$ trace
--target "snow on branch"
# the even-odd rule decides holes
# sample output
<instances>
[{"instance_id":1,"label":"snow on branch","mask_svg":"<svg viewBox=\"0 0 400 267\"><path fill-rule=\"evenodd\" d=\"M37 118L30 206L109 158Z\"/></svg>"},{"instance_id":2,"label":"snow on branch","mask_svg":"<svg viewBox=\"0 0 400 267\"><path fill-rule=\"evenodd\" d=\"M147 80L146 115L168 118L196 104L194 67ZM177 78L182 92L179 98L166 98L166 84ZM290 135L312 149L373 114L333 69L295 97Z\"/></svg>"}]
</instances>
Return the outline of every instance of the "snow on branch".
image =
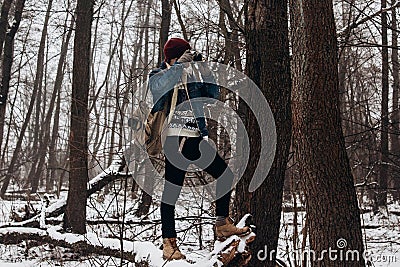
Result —
<instances>
[{"instance_id":1,"label":"snow on branch","mask_svg":"<svg viewBox=\"0 0 400 267\"><path fill-rule=\"evenodd\" d=\"M89 181L88 186L87 193L87 197L91 196L94 193L99 191L111 182L129 177L131 174L127 172L123 173L122 171L126 164L124 159L121 153L117 153L120 158L113 160L109 167L101 173ZM30 227L39 227L40 219L51 217L57 217L65 212L67 200L64 196L57 201L45 209L43 213L35 216L30 219L21 222L17 222L9 224L0 225L0 228L8 227L13 226L17 227L21 226Z\"/></svg>"},{"instance_id":2,"label":"snow on branch","mask_svg":"<svg viewBox=\"0 0 400 267\"><path fill-rule=\"evenodd\" d=\"M0 229L0 243L7 244L17 244L25 240L34 240L44 244L50 244L71 249L76 253L83 255L94 254L117 257L132 262L146 262L150 253L154 257L161 257L161 253L151 242L137 242L123 241L123 247L121 250L121 240L109 238L100 238L94 233L89 233L85 235L80 235L68 233L63 233L57 232L62 229L59 227L52 227L47 230L43 230L35 228L22 228L12 227ZM143 264L139 266L147 266Z\"/></svg>"},{"instance_id":3,"label":"snow on branch","mask_svg":"<svg viewBox=\"0 0 400 267\"><path fill-rule=\"evenodd\" d=\"M389 7L381 9L374 13L370 15L368 15L362 18L357 21L355 21L337 32L339 38L347 35L351 30L356 28L362 24L382 14L382 13L386 13L396 8L400 7L400 1L397 1L396 3Z\"/></svg>"}]
</instances>

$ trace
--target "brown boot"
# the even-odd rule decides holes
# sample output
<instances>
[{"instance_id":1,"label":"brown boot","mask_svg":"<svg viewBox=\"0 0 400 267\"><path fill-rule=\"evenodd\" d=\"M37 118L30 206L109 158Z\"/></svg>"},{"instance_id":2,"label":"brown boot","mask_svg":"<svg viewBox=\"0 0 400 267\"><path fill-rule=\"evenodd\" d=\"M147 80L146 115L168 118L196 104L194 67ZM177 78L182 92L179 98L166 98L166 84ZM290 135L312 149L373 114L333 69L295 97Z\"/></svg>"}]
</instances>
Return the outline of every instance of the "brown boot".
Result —
<instances>
[{"instance_id":1,"label":"brown boot","mask_svg":"<svg viewBox=\"0 0 400 267\"><path fill-rule=\"evenodd\" d=\"M243 236L251 232L250 228L246 226L242 228L240 228L236 227L233 223L233 221L230 217L226 217L225 220L216 222L216 233L218 240L224 240L229 237L233 235Z\"/></svg>"},{"instance_id":2,"label":"brown boot","mask_svg":"<svg viewBox=\"0 0 400 267\"><path fill-rule=\"evenodd\" d=\"M176 260L185 259L186 257L180 251L176 243L176 238L164 238L163 241L163 259L166 260Z\"/></svg>"}]
</instances>

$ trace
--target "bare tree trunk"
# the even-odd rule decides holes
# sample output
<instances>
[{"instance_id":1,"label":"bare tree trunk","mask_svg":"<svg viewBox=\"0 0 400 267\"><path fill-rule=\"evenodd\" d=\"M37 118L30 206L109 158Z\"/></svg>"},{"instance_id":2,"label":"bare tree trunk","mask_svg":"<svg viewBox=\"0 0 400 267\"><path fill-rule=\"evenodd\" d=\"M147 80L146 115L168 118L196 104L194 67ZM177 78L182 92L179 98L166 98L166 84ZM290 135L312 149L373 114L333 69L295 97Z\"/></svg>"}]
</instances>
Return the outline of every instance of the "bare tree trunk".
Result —
<instances>
[{"instance_id":1,"label":"bare tree trunk","mask_svg":"<svg viewBox=\"0 0 400 267\"><path fill-rule=\"evenodd\" d=\"M49 169L46 186L46 192L51 192L49 191L53 190L56 179L57 173L61 173L58 171L59 165L57 159L57 155L56 148L57 150L57 145L59 126L59 118L61 106L61 91L60 89L57 93L56 107L55 111L54 116L51 140L49 146L49 152L48 169ZM64 70L61 71L64 73Z\"/></svg>"},{"instance_id":2,"label":"bare tree trunk","mask_svg":"<svg viewBox=\"0 0 400 267\"><path fill-rule=\"evenodd\" d=\"M119 63L117 76L117 80L115 92L116 105L115 109L113 113L114 114L111 132L111 143L108 164L111 164L113 154L121 149L122 145L122 132L123 126L122 128L123 118L123 104L120 103L121 98L120 97L121 93L120 89L121 85L120 86L124 65L124 55L125 25L126 18L129 16L133 2L131 2L127 10L126 9L125 0L123 3L121 18L122 23L121 24L121 32L120 39L116 41L119 43ZM119 136L118 143L115 139L115 135ZM118 121L118 117L120 117L120 121Z\"/></svg>"},{"instance_id":3,"label":"bare tree trunk","mask_svg":"<svg viewBox=\"0 0 400 267\"><path fill-rule=\"evenodd\" d=\"M394 199L400 201L400 139L399 141L400 129L399 125L400 123L399 96L400 90L400 73L399 56L398 49L396 49L398 45L398 25L397 11L395 8L392 12L392 53L393 84L392 115L391 120L392 118L391 150L391 154L393 158L393 162L394 166L392 169L392 175L394 191L393 194ZM393 6L397 0L392 0L392 4Z\"/></svg>"},{"instance_id":4,"label":"bare tree trunk","mask_svg":"<svg viewBox=\"0 0 400 267\"><path fill-rule=\"evenodd\" d=\"M6 136L4 139L5 140L3 152L2 150L1 154L0 165L0 169L1 169L5 168L3 167L5 163L8 149L8 146L10 138L10 134L12 130L11 126L14 116L15 102L16 104L17 97L14 97L13 101L11 104L11 109L9 117L9 127L8 127ZM18 74L17 79L15 96L19 95L19 91L21 79L21 74L22 66L24 61L22 55L26 55L27 42L29 35L32 23L31 22L24 38L22 42L23 44L20 61L19 60L18 70ZM0 143L2 143L3 139L1 138Z\"/></svg>"},{"instance_id":5,"label":"bare tree trunk","mask_svg":"<svg viewBox=\"0 0 400 267\"><path fill-rule=\"evenodd\" d=\"M151 8L153 3L153 0L148 0L147 3L147 7L145 21L144 26L145 24L145 29L144 33L145 39L144 52L143 69L144 67L143 74L143 84L145 84L146 83L148 79L149 69L149 32L150 24L149 26Z\"/></svg>"},{"instance_id":6,"label":"bare tree trunk","mask_svg":"<svg viewBox=\"0 0 400 267\"><path fill-rule=\"evenodd\" d=\"M348 257L343 260L332 260L328 257L310 259L312 266L328 266L332 267L365 266L363 255L363 244L359 209L350 165L346 150L341 124L338 87L339 83L336 29L333 10L333 4L331 0L290 0L291 12L293 55L293 92L292 101L294 145L296 160L302 178L305 193L307 218L311 249L318 257L323 255L324 251L330 249L342 249L346 251L357 251L358 256Z\"/></svg>"},{"instance_id":7,"label":"bare tree trunk","mask_svg":"<svg viewBox=\"0 0 400 267\"><path fill-rule=\"evenodd\" d=\"M124 116L123 118L124 111L124 107L126 91L130 92L127 88L123 94L121 88L125 87L121 85L122 75L124 71L124 45L125 37L124 39L125 31L125 22L123 21L121 25L122 31L123 29L122 35L120 41L119 57L118 76L117 75L116 93L119 96L116 96L117 111L115 115L119 114L119 120L118 135L119 137L118 142L117 151L120 151L122 147L123 139L124 137L123 132ZM125 13L125 1L123 2L122 15L122 21ZM121 99L120 95L122 95L122 102L121 104ZM125 79L124 82L125 84Z\"/></svg>"},{"instance_id":8,"label":"bare tree trunk","mask_svg":"<svg viewBox=\"0 0 400 267\"><path fill-rule=\"evenodd\" d=\"M249 0L246 12L246 28L245 32L247 57L246 62L246 73L259 87L270 105L276 121L277 142L275 159L268 175L260 188L250 194L248 189L260 156L261 139L259 131L265 131L269 129L260 129L256 119L251 111L246 108L244 112L246 129L252 129L248 132L250 144L250 155L245 172L236 189L235 209L240 217L249 212L253 215L253 222L257 227L257 238L254 243L253 251L268 249L264 254L273 256L262 262L258 261L257 257L253 257L250 266L275 266L275 260L276 254L270 252L277 249L281 216L283 188L291 137L291 110L290 103L291 87L288 27L287 1L269 1ZM243 117L243 104L239 105L239 112Z\"/></svg>"},{"instance_id":9,"label":"bare tree trunk","mask_svg":"<svg viewBox=\"0 0 400 267\"><path fill-rule=\"evenodd\" d=\"M100 111L97 110L97 106L93 104L93 109L94 117L96 118L96 122L94 123L97 127L93 129L88 141L94 144L93 152L91 153L91 157L89 165L89 169L94 169L93 167L96 165L97 155L99 151L100 147L103 143L103 139L106 134L107 127L103 127L103 129L101 132L100 121ZM91 55L92 61L91 59L92 83L92 88L91 97L96 95L95 90L97 86L97 81L95 73L95 69L94 58L96 58L96 48L98 31L99 23L99 18L96 18L96 23L94 29L93 45ZM108 87L107 85L104 94L106 96L104 102L102 103L102 107L108 107ZM108 110L107 108L104 108L104 118L107 118ZM111 45L113 37L114 36L110 35L110 46L109 50L111 51ZM111 27L113 29L114 24L112 24ZM92 100L96 102L96 99ZM95 136L93 140L93 135Z\"/></svg>"},{"instance_id":10,"label":"bare tree trunk","mask_svg":"<svg viewBox=\"0 0 400 267\"><path fill-rule=\"evenodd\" d=\"M64 74L63 69L68 48L69 43L72 33L73 20L72 19L70 27L63 37L63 41L59 60L58 64L56 77L54 86L53 91L51 96L50 105L47 113L43 123L44 135L40 144L39 150L40 154L39 160L36 171L34 177L35 179L31 180L32 184L32 192L36 192L38 185L37 180L42 176L42 172L44 165L46 157L48 144L50 140L50 126L51 120L55 105L57 95L60 93L62 85L63 76Z\"/></svg>"},{"instance_id":11,"label":"bare tree trunk","mask_svg":"<svg viewBox=\"0 0 400 267\"><path fill-rule=\"evenodd\" d=\"M89 162L88 166L90 171L95 165L98 151L101 144L98 142L100 134L100 113L97 109L97 105L93 105L93 112L91 112L96 119L94 123L95 127L94 126L88 139L90 143L94 143L95 144L91 153ZM93 19L96 21L94 27L92 44L91 59L91 86L89 94L89 100L91 97L96 95L95 88L97 87L97 83L96 70L98 71L98 69L95 65L95 61L97 49L98 35L100 17L97 16ZM103 101L103 106L107 106L107 101L108 97L106 97L104 103ZM100 6L97 10L100 14L102 6ZM105 95L107 95L109 91L105 90ZM106 109L104 109L106 114ZM92 137L95 136L95 139Z\"/></svg>"},{"instance_id":12,"label":"bare tree trunk","mask_svg":"<svg viewBox=\"0 0 400 267\"><path fill-rule=\"evenodd\" d=\"M58 162L57 157L57 147L59 135L59 124L60 120L59 118L61 106L61 93L62 81L64 76L65 68L65 60L66 56L61 53L57 70L56 78L54 88L58 87L57 97L57 101L56 106L53 123L52 134L51 140L49 146L49 166L50 176L48 179L49 183L48 187L46 184L46 191L53 187L56 181L57 175L59 179L59 183L57 187L58 197L61 188L63 179L63 174L64 176L66 171L60 172L61 166L59 162L64 162L62 160ZM68 29L67 39L69 35L72 34L74 22L74 18L71 18L70 25ZM64 64L60 67L60 61L64 55ZM67 25L68 16L67 18L64 25ZM69 43L64 41L64 44Z\"/></svg>"},{"instance_id":13,"label":"bare tree trunk","mask_svg":"<svg viewBox=\"0 0 400 267\"><path fill-rule=\"evenodd\" d=\"M146 25L143 27L139 27L137 34L137 41L134 46L131 66L130 69L130 74L128 82L128 89L125 93L127 94L124 96L123 111L128 103L129 92L130 93L137 95L139 100L143 97L141 92L138 91L138 84L137 80L140 73L138 70L140 65L139 60L140 53L143 41L148 42L144 39L144 35L146 32L146 38L148 38L148 29L147 27L150 15L152 5L153 1L151 0L146 3L148 3L147 10L147 14L145 15L144 7L139 8L139 18L146 17L143 21L140 19L137 21L138 25ZM131 189L132 197L135 198L137 197L138 185L135 179L132 179L132 185ZM133 175L135 175L139 169L139 163L135 162L134 165ZM143 75L147 75L148 71L145 71ZM148 63L148 58L144 61ZM144 79L148 79L145 76ZM132 101L136 101L133 98Z\"/></svg>"},{"instance_id":14,"label":"bare tree trunk","mask_svg":"<svg viewBox=\"0 0 400 267\"><path fill-rule=\"evenodd\" d=\"M161 3L162 3L161 24L160 35L159 44L159 48L158 65L160 65L163 60L163 48L168 39L171 21L172 5L171 6L170 0L162 0Z\"/></svg>"},{"instance_id":15,"label":"bare tree trunk","mask_svg":"<svg viewBox=\"0 0 400 267\"><path fill-rule=\"evenodd\" d=\"M179 4L178 6L177 0L172 0L173 4L178 20L179 23L181 28L183 37L185 40L189 40L186 28L181 14L181 10Z\"/></svg>"},{"instance_id":16,"label":"bare tree trunk","mask_svg":"<svg viewBox=\"0 0 400 267\"><path fill-rule=\"evenodd\" d=\"M151 7L152 9L153 0L146 1L146 12L143 7L143 9L141 12L145 14L145 18L143 26L144 30L145 31L141 31L140 35L145 38L144 46L143 67L142 73L143 75L143 83L141 84L146 84L148 78L149 68L149 32L150 24L149 26ZM121 122L122 124L125 116L126 107L129 103L129 94L132 87L131 79L132 77L132 68L130 73L131 77L128 78L127 81L128 86L127 86L123 96L123 102L121 108L119 109ZM139 49L134 50L136 61L139 51ZM120 142L118 147L120 151L122 147L122 138L120 138ZM123 136L123 127L120 127L120 136ZM140 92L136 92L138 93L138 99L141 99ZM134 66L133 62L132 63Z\"/></svg>"},{"instance_id":17,"label":"bare tree trunk","mask_svg":"<svg viewBox=\"0 0 400 267\"><path fill-rule=\"evenodd\" d=\"M389 158L388 136L389 124L388 108L389 84L389 66L388 43L388 36L387 13L381 13L382 31L382 92L381 115L381 141L380 146L381 158L381 162L379 172L379 188L377 192L377 200L374 209L376 213L380 208L387 208L387 198ZM387 2L386 0L381 0L381 9L386 8Z\"/></svg>"},{"instance_id":18,"label":"bare tree trunk","mask_svg":"<svg viewBox=\"0 0 400 267\"><path fill-rule=\"evenodd\" d=\"M237 22L233 20L233 14L232 8L229 1L225 0L220 0L218 1L220 8L220 27L224 35L225 41L225 53L224 64L230 64L236 67L239 71L243 71L240 54L239 41L239 30L237 27ZM225 18L226 14L230 14L228 16L229 27L233 30L229 32L226 27Z\"/></svg>"},{"instance_id":19,"label":"bare tree trunk","mask_svg":"<svg viewBox=\"0 0 400 267\"><path fill-rule=\"evenodd\" d=\"M42 152L38 148L39 143L44 140L40 140L39 130L40 120L39 116L41 108L41 94L43 75L45 50L48 24L50 16L50 12L52 7L53 0L49 0L43 27L42 32L38 55L37 63L36 75L34 85L34 91L38 91L38 94L36 104L36 111L34 133L34 141L32 149L33 156L33 160L31 168L28 176L28 180L32 187L32 192L36 192L38 184L40 177L36 176L37 172L37 166L39 158L39 154Z\"/></svg>"},{"instance_id":20,"label":"bare tree trunk","mask_svg":"<svg viewBox=\"0 0 400 267\"><path fill-rule=\"evenodd\" d=\"M86 193L88 178L88 144L87 140L89 115L88 110L88 96L90 85L91 32L91 28L93 16L94 1L90 0L78 0L76 12L76 26L74 44L73 76L72 91L71 117L70 136L69 146L70 156L70 169L69 188L67 202L66 212L64 216L64 228L70 228L73 233L83 234L86 233Z\"/></svg>"},{"instance_id":21,"label":"bare tree trunk","mask_svg":"<svg viewBox=\"0 0 400 267\"><path fill-rule=\"evenodd\" d=\"M9 25L8 24L8 17L10 8L13 0L4 0L1 8L0 23L0 56L2 55L4 42L6 38L6 32ZM1 134L0 136L1 138Z\"/></svg>"},{"instance_id":22,"label":"bare tree trunk","mask_svg":"<svg viewBox=\"0 0 400 267\"><path fill-rule=\"evenodd\" d=\"M346 102L347 102L346 96L347 90L346 85L346 76L349 62L348 58L350 57L349 52L352 49L346 46L346 44L348 41L350 33L345 37L344 44L339 54L339 83L341 111L343 115L343 124L344 126L343 131L345 136L352 135L350 124L349 122L353 119L347 115L348 111ZM342 28L346 27L350 24L352 20L350 10L351 12L351 7L353 3L349 3L343 0L342 5ZM356 0L352 0L353 2Z\"/></svg>"},{"instance_id":23,"label":"bare tree trunk","mask_svg":"<svg viewBox=\"0 0 400 267\"><path fill-rule=\"evenodd\" d=\"M4 123L6 108L7 98L9 89L9 85L11 77L11 71L13 60L13 50L14 38L19 26L22 16L25 0L18 0L16 3L16 8L15 12L14 23L7 35L5 40L3 66L2 81L0 89L0 95L2 95L2 98L0 102L0 132L1 136L3 135ZM19 153L21 149L22 141L24 134L28 124L31 113L33 108L34 100L36 97L36 92L34 91L32 95L31 100L26 117L25 121L23 125L9 166L0 191L0 197L3 198L5 194L9 184L14 172L14 167L18 159Z\"/></svg>"},{"instance_id":24,"label":"bare tree trunk","mask_svg":"<svg viewBox=\"0 0 400 267\"><path fill-rule=\"evenodd\" d=\"M110 112L113 116L113 118L111 122L111 136L109 142L110 142L107 165L110 165L112 161L113 153L115 152L116 148L114 145L116 122L118 111L117 113L116 107L113 111L110 107ZM110 58L110 63L113 59L113 57L117 47L120 42L120 38L122 38L122 34L125 30L121 27L120 31L121 33L115 41L115 43L113 51L112 50L112 37L114 33L113 27L117 27L113 25L112 25L110 34L111 38L109 49L111 55ZM118 92L119 88L117 83L116 88L115 98L113 97L109 97L111 98L107 101L111 101L109 106L112 106L112 99L115 99L115 105L118 105ZM106 84L106 91L109 91L110 83L107 79ZM115 10L113 10L112 15L113 18L115 18ZM108 193L109 187L108 185L106 188L106 193ZM113 96L113 93L111 89L110 96ZM111 67L110 70L111 72Z\"/></svg>"},{"instance_id":25,"label":"bare tree trunk","mask_svg":"<svg viewBox=\"0 0 400 267\"><path fill-rule=\"evenodd\" d=\"M160 39L159 56L158 54L159 61L158 63L160 64L163 57L163 48L168 39L168 36L171 19L171 13L172 7L169 0L162 0L162 13L160 35ZM149 212L152 202L152 194L154 190L154 179L147 179L146 175L144 184L145 188L143 188L140 202L137 210L136 211L135 215L140 217L145 215ZM148 18L150 13L150 9L148 7L146 17L147 24L148 22ZM146 166L145 168L145 172L152 172ZM149 159L152 161L155 159ZM143 33L140 34L143 35Z\"/></svg>"},{"instance_id":26,"label":"bare tree trunk","mask_svg":"<svg viewBox=\"0 0 400 267\"><path fill-rule=\"evenodd\" d=\"M99 87L96 93L94 95L92 100L91 98L91 104L89 108L89 114L95 106L98 98L104 86L107 85L108 79L109 81L109 76L111 72L112 62L113 62L113 58L118 48L119 42L117 41L121 39L122 31L123 30L120 30L116 39L117 40L114 44L114 46L112 46L112 40L110 43L110 56L107 67L105 77L103 82ZM127 18L128 18L131 8L133 4L133 1L132 1L125 16L123 18L123 23L125 23Z\"/></svg>"},{"instance_id":27,"label":"bare tree trunk","mask_svg":"<svg viewBox=\"0 0 400 267\"><path fill-rule=\"evenodd\" d=\"M8 26L8 15L12 0L4 0L1 10L0 25L0 57L3 49L3 43L7 50L4 55L2 65L2 82L0 88L0 148L1 150L3 140L5 119L6 107L8 95L9 87L9 82L11 74L11 69L13 61L13 46L14 38L19 26L18 22L12 26L10 31L7 35L6 33ZM7 42L4 44L5 40Z\"/></svg>"},{"instance_id":28,"label":"bare tree trunk","mask_svg":"<svg viewBox=\"0 0 400 267\"><path fill-rule=\"evenodd\" d=\"M219 26L221 29L223 36L224 34L225 46L223 50L225 52L224 59L223 63L227 65L233 65L234 58L232 45L232 41L230 37L232 33L228 31L225 21L225 12L220 6L219 22Z\"/></svg>"}]
</instances>

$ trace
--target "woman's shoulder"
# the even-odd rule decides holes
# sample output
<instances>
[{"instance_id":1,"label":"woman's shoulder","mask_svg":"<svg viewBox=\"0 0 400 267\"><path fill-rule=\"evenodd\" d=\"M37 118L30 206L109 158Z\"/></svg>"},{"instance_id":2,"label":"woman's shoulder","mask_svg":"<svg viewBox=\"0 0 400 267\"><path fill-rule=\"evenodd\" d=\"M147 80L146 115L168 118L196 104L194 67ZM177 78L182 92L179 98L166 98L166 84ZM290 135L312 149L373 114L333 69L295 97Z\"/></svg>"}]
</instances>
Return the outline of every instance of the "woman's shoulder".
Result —
<instances>
[{"instance_id":1,"label":"woman's shoulder","mask_svg":"<svg viewBox=\"0 0 400 267\"><path fill-rule=\"evenodd\" d=\"M167 68L166 63L164 62L162 62L159 67L152 69L150 73L149 72L149 77L151 77L156 74L161 72L163 70Z\"/></svg>"},{"instance_id":2,"label":"woman's shoulder","mask_svg":"<svg viewBox=\"0 0 400 267\"><path fill-rule=\"evenodd\" d=\"M151 77L160 72L162 70L160 68L156 68L150 71L152 72L149 73L149 77Z\"/></svg>"}]
</instances>

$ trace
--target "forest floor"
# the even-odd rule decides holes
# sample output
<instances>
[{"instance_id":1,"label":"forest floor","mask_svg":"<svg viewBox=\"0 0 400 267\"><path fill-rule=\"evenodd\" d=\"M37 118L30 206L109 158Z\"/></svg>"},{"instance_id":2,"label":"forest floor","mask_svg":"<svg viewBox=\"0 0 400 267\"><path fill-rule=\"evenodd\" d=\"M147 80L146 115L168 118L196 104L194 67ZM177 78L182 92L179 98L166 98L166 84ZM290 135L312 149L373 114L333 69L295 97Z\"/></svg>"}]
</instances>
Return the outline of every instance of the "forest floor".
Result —
<instances>
[{"instance_id":1,"label":"forest floor","mask_svg":"<svg viewBox=\"0 0 400 267\"><path fill-rule=\"evenodd\" d=\"M134 215L139 201L124 194L120 188L115 188L108 194L95 194L89 199L87 212L88 222L86 239L93 243L111 247L119 247L123 235L125 250L136 251L136 260L142 260L150 262L149 266L206 266L214 246L212 206L198 192L194 192L187 188L183 190L176 209L176 217L179 218L176 223L181 251L187 256L189 261L198 264L189 264L185 262L177 262L166 264L161 258L161 230L159 208L159 201L155 201L150 210L149 215L145 218L140 218ZM21 267L30 266L135 266L127 261L121 264L121 260L115 257L92 254L82 256L69 249L38 242L25 242L15 245L0 245L0 267L15 266ZM400 205L391 203L389 210L399 215L389 212L388 216L374 215L370 212L362 214L363 233L368 256L371 261L372 266L400 266ZM289 266L300 266L301 251L308 250L308 242L303 243L305 216L304 211L293 212L291 203L287 202L285 212L282 213L282 219L278 252L279 258ZM12 214L24 214L23 208L28 205L32 208L40 211L43 201L30 201L14 200L0 202L0 226L10 222ZM53 219L53 223L61 222L61 217ZM50 232L58 229L53 226L48 226ZM346 240L342 240L341 246L345 249ZM120 223L124 216L126 224ZM293 223L297 215L297 224ZM295 232L300 233L294 238ZM252 253L255 258L257 253Z\"/></svg>"}]
</instances>

